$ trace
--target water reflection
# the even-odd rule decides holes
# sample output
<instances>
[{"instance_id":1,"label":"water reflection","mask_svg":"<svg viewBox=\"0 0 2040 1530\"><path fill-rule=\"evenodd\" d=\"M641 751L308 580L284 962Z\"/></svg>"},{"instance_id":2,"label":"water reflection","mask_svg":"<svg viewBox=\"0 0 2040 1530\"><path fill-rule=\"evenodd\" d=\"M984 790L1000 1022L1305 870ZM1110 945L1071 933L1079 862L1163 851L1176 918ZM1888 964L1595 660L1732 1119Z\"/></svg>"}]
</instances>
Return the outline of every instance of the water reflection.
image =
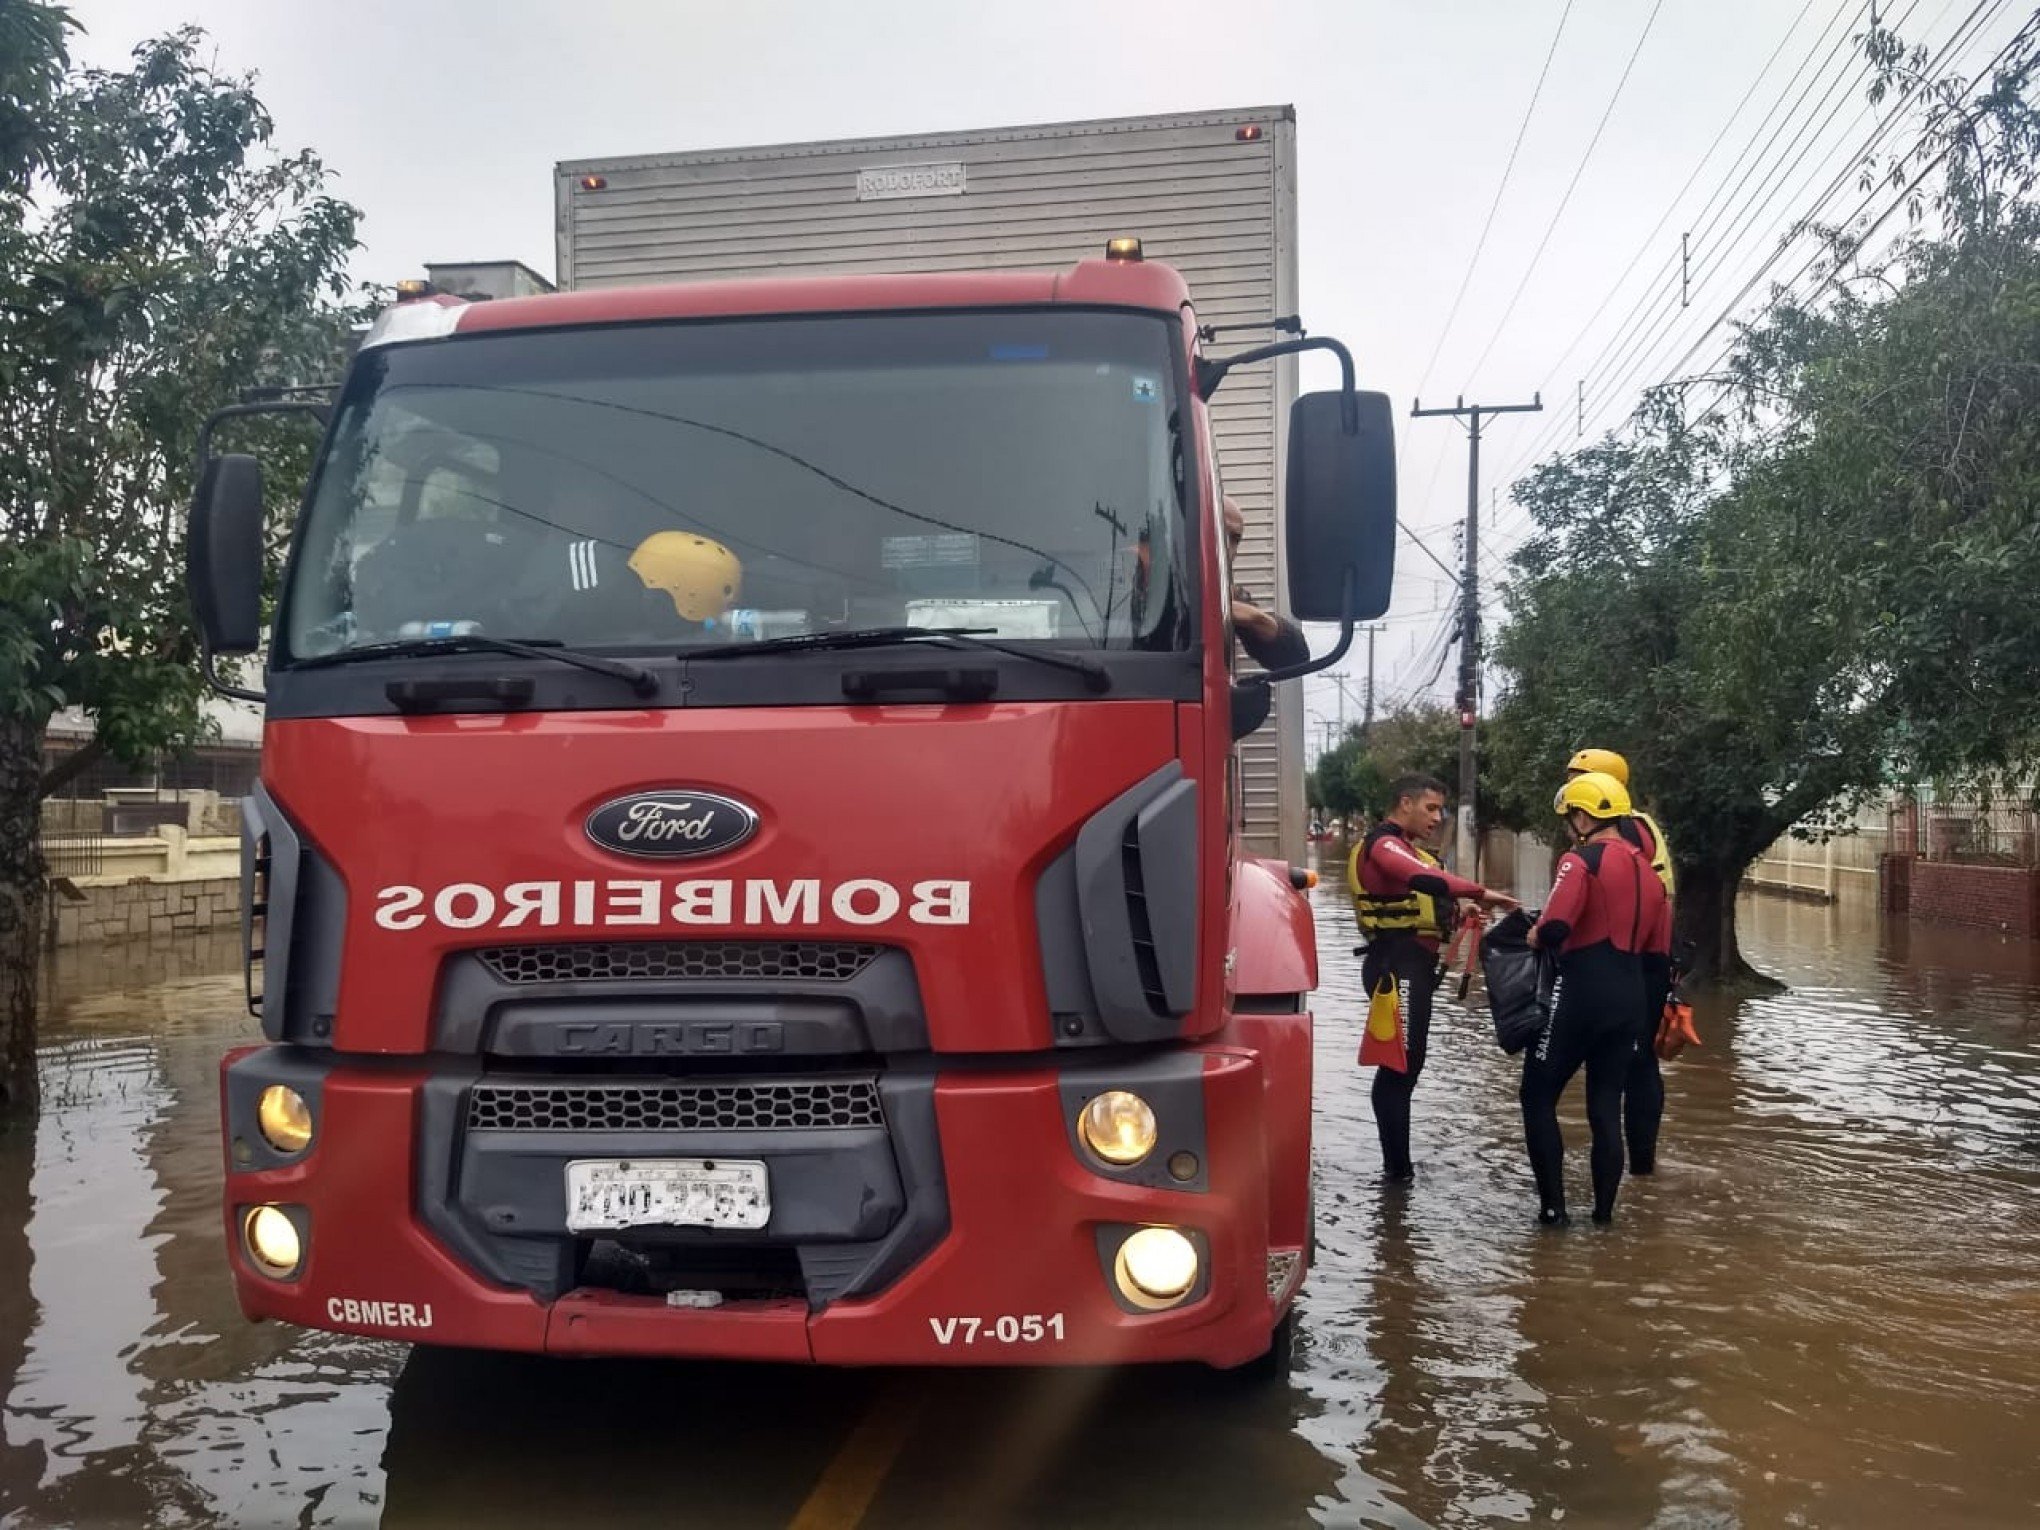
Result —
<instances>
[{"instance_id":1,"label":"water reflection","mask_svg":"<svg viewBox=\"0 0 2040 1530\"><path fill-rule=\"evenodd\" d=\"M1376 1199L1366 1244L1378 1311L1346 1320L1373 1361L1344 1388L1307 1378L1365 1446L1352 1459L1398 1488L1398 1501L1433 1524L1549 1518L1612 1524L1890 1523L1894 1504L1961 1505L1975 1523L2026 1522L2040 1484L2033 1461L2014 1462L2011 1421L2040 1401L2032 1269L2040 1238L2031 1214L2040 1087L2031 951L1989 937L1887 925L1873 915L1756 901L1743 910L1751 958L1795 985L1778 998L1702 1007L1705 1048L1668 1069L1667 1138L1659 1177L1626 1183L1616 1226L1541 1237L1526 1226L1532 1208L1513 1100L1514 1069L1485 1039L1483 1019L1445 1008L1418 1103L1419 1183L1406 1202L1377 1186L1363 1100L1348 1109L1351 1035L1320 1038L1320 1160L1360 1204ZM1585 1138L1577 1098L1566 1120L1570 1140Z\"/></svg>"},{"instance_id":2,"label":"water reflection","mask_svg":"<svg viewBox=\"0 0 2040 1530\"><path fill-rule=\"evenodd\" d=\"M1702 1007L1703 1048L1671 1068L1662 1174L1626 1184L1615 1228L1537 1233L1514 1096L1515 1065L1492 1047L1484 1018L1444 1003L1416 1107L1417 1183L1384 1188L1355 1046L1359 990L1346 915L1325 887L1318 1107L1321 1244L1291 1386L1256 1387L1201 1371L925 1374L540 1360L419 1350L244 1323L219 1260L216 1060L248 1032L232 931L160 974L147 950L69 955L56 972L41 1122L0 1137L0 1381L0 1509L19 1525L248 1525L787 1524L825 1474L869 1468L867 1524L1459 1525L1542 1522L1656 1526L2027 1522L2040 1488L2028 1422L2040 1409L2040 1224L2040 947L1832 909L1756 902L1744 916L1751 958L1794 984L1785 996ZM1567 1134L1585 1139L1575 1098Z\"/></svg>"},{"instance_id":3,"label":"water reflection","mask_svg":"<svg viewBox=\"0 0 2040 1530\"><path fill-rule=\"evenodd\" d=\"M891 1527L1024 1524L1237 1525L1299 1522L1298 1506L1331 1489L1331 1469L1295 1435L1292 1395L1192 1368L1129 1372L834 1372L780 1367L557 1361L416 1349L400 1371L390 1399L387 1526L477 1523L667 1525L683 1503L691 1523L721 1526L785 1526L833 1461L858 1467L866 1439L886 1463L866 1523Z\"/></svg>"}]
</instances>

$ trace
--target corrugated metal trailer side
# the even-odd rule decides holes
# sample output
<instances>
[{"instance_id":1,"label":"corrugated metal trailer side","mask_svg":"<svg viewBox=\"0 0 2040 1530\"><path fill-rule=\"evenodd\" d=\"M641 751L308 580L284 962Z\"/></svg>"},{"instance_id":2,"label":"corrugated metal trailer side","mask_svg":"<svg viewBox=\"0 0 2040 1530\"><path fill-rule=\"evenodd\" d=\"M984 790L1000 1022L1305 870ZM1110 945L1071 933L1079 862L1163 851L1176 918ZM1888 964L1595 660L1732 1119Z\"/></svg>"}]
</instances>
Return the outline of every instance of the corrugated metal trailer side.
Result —
<instances>
[{"instance_id":1,"label":"corrugated metal trailer side","mask_svg":"<svg viewBox=\"0 0 2040 1530\"><path fill-rule=\"evenodd\" d=\"M1297 311L1295 122L1293 107L1279 107L561 163L555 172L559 284L573 288L791 273L1051 269L1100 254L1111 234L1138 234L1149 256L1178 266L1191 284L1202 323L1250 323ZM1215 401L1215 424L1225 485L1247 518L1239 574L1261 599L1285 603L1274 515L1282 468L1281 426L1297 387L1294 357L1234 373ZM1247 839L1260 848L1300 858L1303 847L1301 687L1278 686L1272 720L1240 748ZM1239 347L1271 338L1263 331L1222 337Z\"/></svg>"}]
</instances>

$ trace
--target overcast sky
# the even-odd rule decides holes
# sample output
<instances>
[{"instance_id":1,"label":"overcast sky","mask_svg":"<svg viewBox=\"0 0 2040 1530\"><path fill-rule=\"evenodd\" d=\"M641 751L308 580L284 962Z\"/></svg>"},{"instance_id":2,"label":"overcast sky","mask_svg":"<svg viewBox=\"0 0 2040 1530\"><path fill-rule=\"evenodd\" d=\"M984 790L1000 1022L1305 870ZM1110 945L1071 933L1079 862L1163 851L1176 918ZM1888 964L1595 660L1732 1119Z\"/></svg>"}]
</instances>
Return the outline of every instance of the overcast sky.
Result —
<instances>
[{"instance_id":1,"label":"overcast sky","mask_svg":"<svg viewBox=\"0 0 2040 1530\"><path fill-rule=\"evenodd\" d=\"M1309 328L1350 342L1365 386L1386 389L1405 413L1414 397L1515 403L1542 389L1549 413L1494 422L1483 481L1502 488L1498 550L1521 534L1506 482L1532 451L1573 441L1578 383L1589 387L1588 434L1626 415L1640 383L1706 369L1718 345L1683 360L1875 126L1848 38L1866 24L1869 0L1336 0L1288 4L1180 0L1167 8L1038 0L1022 5L671 0L312 5L284 0L72 0L87 33L75 51L89 63L118 64L138 39L188 19L211 33L221 69L255 71L285 147L315 147L366 216L357 275L382 282L421 273L425 261L512 257L553 273L551 169L558 160L1293 102L1299 121L1302 313ZM1448 564L1465 502L1465 433L1443 418L1405 428L1401 515ZM1398 598L1379 646L1382 691L1406 691L1428 679L1449 589L1436 568L1405 541L1398 555ZM1938 45L1980 10L1956 60L1986 59L2029 13L2024 0L1880 0L1905 35ZM1499 186L1502 199L1462 303L1446 325ZM1679 234L1695 230L1688 308L1679 308ZM1339 688L1316 679L1308 706L1334 717ZM1548 55L1551 63L1505 186L1503 175ZM1639 345L1609 348L1640 301ZM1828 212L1856 206L1852 176ZM1358 693L1365 648L1343 666ZM1306 386L1334 382L1306 358Z\"/></svg>"}]
</instances>

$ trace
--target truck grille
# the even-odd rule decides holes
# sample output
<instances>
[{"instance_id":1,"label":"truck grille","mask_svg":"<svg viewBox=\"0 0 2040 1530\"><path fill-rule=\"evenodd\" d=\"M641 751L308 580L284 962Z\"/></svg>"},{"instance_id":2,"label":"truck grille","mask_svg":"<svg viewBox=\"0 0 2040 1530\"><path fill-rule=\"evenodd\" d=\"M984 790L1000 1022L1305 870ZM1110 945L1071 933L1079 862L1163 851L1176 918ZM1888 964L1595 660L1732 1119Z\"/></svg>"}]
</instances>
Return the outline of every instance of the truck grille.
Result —
<instances>
[{"instance_id":1,"label":"truck grille","mask_svg":"<svg viewBox=\"0 0 2040 1530\"><path fill-rule=\"evenodd\" d=\"M874 944L810 941L668 941L559 943L485 948L476 955L500 981L513 984L642 979L741 980L797 979L847 983L885 950Z\"/></svg>"},{"instance_id":2,"label":"truck grille","mask_svg":"<svg viewBox=\"0 0 2040 1530\"><path fill-rule=\"evenodd\" d=\"M884 1120L877 1084L867 1079L828 1081L740 1082L674 1085L478 1084L469 1091L468 1129L525 1132L650 1131L689 1132L836 1129L883 1126Z\"/></svg>"}]
</instances>

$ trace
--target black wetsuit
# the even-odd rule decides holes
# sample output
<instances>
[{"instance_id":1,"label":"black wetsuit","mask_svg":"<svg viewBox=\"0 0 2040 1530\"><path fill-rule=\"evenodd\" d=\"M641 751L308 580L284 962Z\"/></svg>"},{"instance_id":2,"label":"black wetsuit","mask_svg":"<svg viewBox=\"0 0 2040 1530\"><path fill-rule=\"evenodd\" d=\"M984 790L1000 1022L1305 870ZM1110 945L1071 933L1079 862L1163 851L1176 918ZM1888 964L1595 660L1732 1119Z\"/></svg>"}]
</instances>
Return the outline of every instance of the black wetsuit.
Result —
<instances>
[{"instance_id":1,"label":"black wetsuit","mask_svg":"<svg viewBox=\"0 0 2040 1530\"><path fill-rule=\"evenodd\" d=\"M1564 855L1538 927L1540 945L1558 950L1557 972L1545 1026L1526 1050L1520 1097L1528 1153L1539 1196L1541 1220L1555 1222L1565 1219L1564 1146L1557 1118L1557 1101L1576 1072L1585 1066L1595 1221L1610 1219L1623 1170L1622 1099L1646 994L1642 954L1666 941L1669 908L1661 885L1645 860L1620 840L1600 840Z\"/></svg>"},{"instance_id":2,"label":"black wetsuit","mask_svg":"<svg viewBox=\"0 0 2040 1530\"><path fill-rule=\"evenodd\" d=\"M1366 993L1371 995L1385 973L1397 982L1405 1022L1406 1072L1378 1067L1370 1090L1387 1177L1400 1180L1414 1177L1410 1146L1411 1100L1427 1054L1433 995L1438 983L1438 950L1443 930L1435 928L1371 932L1361 968ZM1371 828L1355 861L1361 894L1390 899L1417 892L1433 899L1443 920L1449 921L1452 897L1479 897L1482 887L1423 861L1412 852L1404 830L1386 821Z\"/></svg>"},{"instance_id":3,"label":"black wetsuit","mask_svg":"<svg viewBox=\"0 0 2040 1530\"><path fill-rule=\"evenodd\" d=\"M1628 1170L1636 1176L1654 1173L1655 1153L1664 1110L1665 1092L1655 1041L1662 1012L1672 984L1670 962L1667 953L1648 949L1643 954L1644 1001L1637 1034L1637 1044L1627 1069L1622 1100L1623 1128L1628 1150ZM1658 848L1648 829L1633 816L1618 822L1618 834L1649 863Z\"/></svg>"},{"instance_id":4,"label":"black wetsuit","mask_svg":"<svg viewBox=\"0 0 2040 1530\"><path fill-rule=\"evenodd\" d=\"M1397 985L1404 1020L1407 1070L1399 1073L1388 1067L1377 1067L1371 1088L1371 1101L1382 1151L1384 1170L1390 1179L1410 1179L1415 1174L1410 1152L1411 1100L1427 1055L1433 996L1438 983L1438 957L1435 949L1408 935L1378 937L1368 948L1361 967L1366 993L1373 994L1385 973L1392 976Z\"/></svg>"}]
</instances>

